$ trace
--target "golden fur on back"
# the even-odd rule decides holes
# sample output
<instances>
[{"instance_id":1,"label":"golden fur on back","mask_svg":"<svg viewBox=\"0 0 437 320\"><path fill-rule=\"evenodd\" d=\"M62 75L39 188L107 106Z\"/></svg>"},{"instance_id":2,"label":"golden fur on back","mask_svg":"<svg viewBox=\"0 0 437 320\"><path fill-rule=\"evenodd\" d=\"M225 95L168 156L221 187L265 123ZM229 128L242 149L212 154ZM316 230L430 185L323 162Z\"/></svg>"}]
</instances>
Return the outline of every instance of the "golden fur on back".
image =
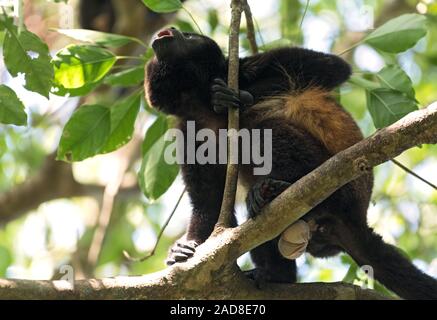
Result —
<instances>
[{"instance_id":1,"label":"golden fur on back","mask_svg":"<svg viewBox=\"0 0 437 320\"><path fill-rule=\"evenodd\" d=\"M314 137L323 143L323 144L331 154L335 154L355 144L364 138L358 126L351 116L337 103L330 93L318 88L309 88L299 93L283 95L267 99L257 104L251 108L253 112L257 117L265 119L271 117L275 118L277 117L289 119L296 125L307 131Z\"/></svg>"}]
</instances>

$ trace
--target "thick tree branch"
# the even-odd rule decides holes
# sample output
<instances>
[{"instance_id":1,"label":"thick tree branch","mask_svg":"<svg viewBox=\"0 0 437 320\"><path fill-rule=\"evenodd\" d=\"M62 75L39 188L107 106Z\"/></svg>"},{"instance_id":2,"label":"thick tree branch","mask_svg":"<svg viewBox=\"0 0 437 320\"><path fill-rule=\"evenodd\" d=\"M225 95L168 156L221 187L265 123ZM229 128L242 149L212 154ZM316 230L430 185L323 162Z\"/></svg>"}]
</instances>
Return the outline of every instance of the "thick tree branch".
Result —
<instances>
[{"instance_id":1,"label":"thick tree branch","mask_svg":"<svg viewBox=\"0 0 437 320\"><path fill-rule=\"evenodd\" d=\"M344 284L311 284L277 285L269 284L261 291L238 270L233 265L238 257L260 244L276 237L289 225L301 217L340 187L367 172L373 167L391 159L408 149L423 144L437 144L437 102L427 108L410 114L403 119L331 158L318 168L291 186L268 206L263 211L255 220L249 220L237 228L219 229L203 244L197 248L196 255L185 263L176 265L157 273L141 277L128 277L112 279L76 281L75 290L69 289L67 282L12 280L0 280L0 299L20 298L51 299L81 298L86 299L131 299L177 299L181 298L234 299L379 299L380 295L371 291L364 291L356 287Z\"/></svg>"},{"instance_id":2,"label":"thick tree branch","mask_svg":"<svg viewBox=\"0 0 437 320\"><path fill-rule=\"evenodd\" d=\"M313 300L328 299L355 300L366 300L385 299L382 295L370 290L364 290L357 286L341 283L312 283L285 285L277 284L271 284L260 290L253 286L245 279L236 274L230 276L227 282L218 281L211 283L201 291L194 290L183 281L181 277L171 279L169 272L160 272L152 275L135 277L122 277L101 279L81 280L77 281L73 290L69 282L65 281L5 280L0 280L0 299L10 300L15 299L46 299L50 300L63 299L83 299L87 300L104 299L134 300L139 299L262 299Z\"/></svg>"}]
</instances>

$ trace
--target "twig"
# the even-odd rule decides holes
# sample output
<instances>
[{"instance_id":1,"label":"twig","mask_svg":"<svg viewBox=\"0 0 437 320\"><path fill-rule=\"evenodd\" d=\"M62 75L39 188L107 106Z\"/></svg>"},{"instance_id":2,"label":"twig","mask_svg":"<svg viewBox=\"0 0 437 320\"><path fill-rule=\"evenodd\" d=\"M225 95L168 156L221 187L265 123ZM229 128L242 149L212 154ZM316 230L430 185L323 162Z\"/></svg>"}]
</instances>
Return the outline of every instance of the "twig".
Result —
<instances>
[{"instance_id":1,"label":"twig","mask_svg":"<svg viewBox=\"0 0 437 320\"><path fill-rule=\"evenodd\" d=\"M307 0L305 9L300 23L299 28L302 29L302 26L308 10L310 2L310 0Z\"/></svg>"},{"instance_id":2,"label":"twig","mask_svg":"<svg viewBox=\"0 0 437 320\"><path fill-rule=\"evenodd\" d=\"M251 10L247 0L244 0L244 12L246 20L247 28L247 38L248 38L251 49L252 54L256 54L259 52L258 47L256 40L256 33Z\"/></svg>"},{"instance_id":3,"label":"twig","mask_svg":"<svg viewBox=\"0 0 437 320\"><path fill-rule=\"evenodd\" d=\"M200 27L195 19L191 13L187 8L186 10L186 7L182 5L182 9L188 14L190 18L196 26L199 32L199 33L203 35L203 33Z\"/></svg>"},{"instance_id":4,"label":"twig","mask_svg":"<svg viewBox=\"0 0 437 320\"><path fill-rule=\"evenodd\" d=\"M235 201L235 197L237 188L238 172L238 163L232 163L234 159L239 159L234 155L238 155L238 137L237 132L239 129L239 110L236 108L229 108L228 115L228 160L224 192L220 214L217 225L219 227L225 228L230 226L231 217L233 213ZM229 87L236 92L238 92L239 68L239 35L242 11L243 11L243 0L232 0L231 4L232 12L229 41L229 59L228 82Z\"/></svg>"},{"instance_id":5,"label":"twig","mask_svg":"<svg viewBox=\"0 0 437 320\"><path fill-rule=\"evenodd\" d=\"M437 186L420 176L416 173L399 162L397 160L393 159L391 161L396 165L409 174L415 177L421 181L428 185L436 190L437 190Z\"/></svg>"},{"instance_id":6,"label":"twig","mask_svg":"<svg viewBox=\"0 0 437 320\"><path fill-rule=\"evenodd\" d=\"M186 188L184 188L173 209L171 213L161 228L154 246L151 252L147 255L141 258L135 258L130 256L128 252L124 250L123 253L125 257L125 258L131 262L143 262L148 259L154 255L161 239L166 228L173 217L184 195L186 191Z\"/></svg>"}]
</instances>

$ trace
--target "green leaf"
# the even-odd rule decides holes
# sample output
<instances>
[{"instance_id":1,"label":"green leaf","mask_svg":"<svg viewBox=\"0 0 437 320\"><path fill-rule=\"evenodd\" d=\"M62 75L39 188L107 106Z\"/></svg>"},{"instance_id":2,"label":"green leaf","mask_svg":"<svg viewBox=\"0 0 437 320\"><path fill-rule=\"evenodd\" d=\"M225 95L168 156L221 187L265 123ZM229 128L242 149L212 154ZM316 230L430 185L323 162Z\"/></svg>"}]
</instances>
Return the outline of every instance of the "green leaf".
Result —
<instances>
[{"instance_id":1,"label":"green leaf","mask_svg":"<svg viewBox=\"0 0 437 320\"><path fill-rule=\"evenodd\" d=\"M159 115L155 121L149 128L146 133L145 138L142 145L142 155L144 156L153 146L167 131L169 127L168 118L164 115Z\"/></svg>"},{"instance_id":2,"label":"green leaf","mask_svg":"<svg viewBox=\"0 0 437 320\"><path fill-rule=\"evenodd\" d=\"M144 80L145 74L144 65L141 65L116 73L110 75L105 78L105 83L109 85L126 87L140 85Z\"/></svg>"},{"instance_id":3,"label":"green leaf","mask_svg":"<svg viewBox=\"0 0 437 320\"><path fill-rule=\"evenodd\" d=\"M51 90L51 93L56 95L59 96L66 96L71 97L84 96L96 89L101 83L102 81L101 79L100 81L93 83L86 84L83 86L79 88L75 88L71 89L70 88L66 88L59 84L54 84Z\"/></svg>"},{"instance_id":4,"label":"green leaf","mask_svg":"<svg viewBox=\"0 0 437 320\"><path fill-rule=\"evenodd\" d=\"M182 8L182 4L180 0L143 0L143 3L150 9L155 12L162 13L174 12Z\"/></svg>"},{"instance_id":5,"label":"green leaf","mask_svg":"<svg viewBox=\"0 0 437 320\"><path fill-rule=\"evenodd\" d=\"M53 69L50 64L50 58L48 46L36 35L26 30L22 31L19 35L16 27L6 23L4 25L7 30L4 41L4 58L5 64L10 74L15 77L20 73L24 73L26 83L25 88L31 91L36 92L48 98L53 79Z\"/></svg>"},{"instance_id":6,"label":"green leaf","mask_svg":"<svg viewBox=\"0 0 437 320\"><path fill-rule=\"evenodd\" d=\"M97 82L103 78L110 70L116 61L116 56L109 51L98 47L85 45L85 46L72 45L65 48L58 52L54 59L52 61L55 71L55 85L59 85L67 89L78 89L90 84Z\"/></svg>"},{"instance_id":7,"label":"green leaf","mask_svg":"<svg viewBox=\"0 0 437 320\"><path fill-rule=\"evenodd\" d=\"M27 124L27 115L24 110L24 106L14 91L8 87L4 85L0 85L0 122L6 124L23 125L23 126Z\"/></svg>"},{"instance_id":8,"label":"green leaf","mask_svg":"<svg viewBox=\"0 0 437 320\"><path fill-rule=\"evenodd\" d=\"M405 14L389 21L374 31L365 38L364 41L379 50L391 53L399 53L413 47L419 40L425 36L427 32L426 23L427 20L425 16L418 14Z\"/></svg>"},{"instance_id":9,"label":"green leaf","mask_svg":"<svg viewBox=\"0 0 437 320\"><path fill-rule=\"evenodd\" d=\"M178 20L175 21L176 26L180 31L184 32L188 32L195 33L196 31L193 27L191 23L190 22L178 19Z\"/></svg>"},{"instance_id":10,"label":"green leaf","mask_svg":"<svg viewBox=\"0 0 437 320\"><path fill-rule=\"evenodd\" d=\"M415 98L415 91L411 80L408 76L403 69L396 65L389 65L376 74L376 76L380 82L383 87L399 91L404 93L410 98L414 100Z\"/></svg>"},{"instance_id":11,"label":"green leaf","mask_svg":"<svg viewBox=\"0 0 437 320\"><path fill-rule=\"evenodd\" d=\"M140 108L143 90L125 99L111 107L111 128L109 137L106 143L100 151L100 153L108 153L120 148L131 140L133 134L135 121Z\"/></svg>"},{"instance_id":12,"label":"green leaf","mask_svg":"<svg viewBox=\"0 0 437 320\"><path fill-rule=\"evenodd\" d=\"M65 126L60 140L57 156L57 160L72 161L80 161L98 154L107 141L111 128L110 109L103 106L97 105L86 105L80 107L72 116Z\"/></svg>"},{"instance_id":13,"label":"green leaf","mask_svg":"<svg viewBox=\"0 0 437 320\"><path fill-rule=\"evenodd\" d=\"M111 47L115 48L120 47L132 42L140 42L139 40L134 38L121 35L114 34L84 29L55 29L57 32L79 41L92 43L100 46Z\"/></svg>"},{"instance_id":14,"label":"green leaf","mask_svg":"<svg viewBox=\"0 0 437 320\"><path fill-rule=\"evenodd\" d=\"M409 98L399 91L383 88L367 91L367 100L368 108L373 120L375 127L379 129L391 125L413 111L417 110L417 106L415 101Z\"/></svg>"},{"instance_id":15,"label":"green leaf","mask_svg":"<svg viewBox=\"0 0 437 320\"><path fill-rule=\"evenodd\" d=\"M140 187L147 198L151 200L156 200L165 193L177 177L179 170L179 166L176 164L167 164L164 157L165 148L173 142L169 141L165 141L163 135L161 137L144 156L139 174Z\"/></svg>"}]
</instances>

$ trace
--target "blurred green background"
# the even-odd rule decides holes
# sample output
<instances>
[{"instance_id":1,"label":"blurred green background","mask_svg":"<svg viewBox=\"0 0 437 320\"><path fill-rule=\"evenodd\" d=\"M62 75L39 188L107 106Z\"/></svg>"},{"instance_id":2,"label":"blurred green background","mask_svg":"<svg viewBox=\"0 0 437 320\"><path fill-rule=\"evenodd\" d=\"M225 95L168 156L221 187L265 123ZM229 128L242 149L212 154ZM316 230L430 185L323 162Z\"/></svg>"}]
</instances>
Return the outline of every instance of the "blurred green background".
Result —
<instances>
[{"instance_id":1,"label":"blurred green background","mask_svg":"<svg viewBox=\"0 0 437 320\"><path fill-rule=\"evenodd\" d=\"M189 198L184 197L166 231L154 256L143 263L130 263L123 255L124 250L134 257L144 256L153 248L157 235L183 189L180 177L158 201L150 201L142 195L137 185L137 173L140 165L139 144L155 116L142 107L137 121L135 137L128 145L115 152L95 157L72 165L54 162L49 156L56 150L64 124L79 103L112 101L120 95L120 89L104 88L85 98L67 98L51 95L49 100L40 95L24 90L22 77L11 78L0 59L0 82L6 84L15 90L26 107L30 120L27 128L0 124L0 277L30 279L58 279L60 266L68 264L74 267L76 278L146 274L162 269L169 246L184 233L190 213ZM410 1L352 0L309 1L289 0L251 0L250 2L258 30L257 38L259 45L291 44L337 54L355 45L368 30L402 14L414 12L429 15L429 34L412 49L393 57L376 51L367 45L360 45L343 55L353 66L356 72L377 72L392 59L396 59L413 81L417 99L423 107L437 101L437 2L432 0ZM398 245L418 267L432 275L437 276L437 191L406 173L390 162L377 167L373 199L368 215L369 224L389 242ZM79 29L78 1L69 1L69 6L48 1L25 1L25 25L48 43L52 54L72 41L48 29L67 23ZM205 34L212 36L226 51L230 16L229 1L191 0L184 4ZM355 268L348 257L342 256L322 260L306 255L298 259L300 281L356 281ZM171 24L185 30L196 30L186 11L182 10L175 15L161 15L145 12L142 18L148 21L144 25L134 20L134 32L121 24L107 27L107 16L97 17L92 27L105 31L120 32L149 40L156 28ZM433 183L437 183L437 146L425 146L408 150L397 159ZM357 121L367 137L376 131L366 106L365 91L347 84L341 88L341 102ZM112 182L117 180L118 169L125 161L129 161L111 211L105 213L103 193L110 194ZM241 55L249 55L249 45L243 36ZM240 204L237 209L240 221L244 220L244 207ZM250 267L249 257L245 256L238 261L245 267ZM19 200L12 201L14 195L26 195Z\"/></svg>"}]
</instances>

